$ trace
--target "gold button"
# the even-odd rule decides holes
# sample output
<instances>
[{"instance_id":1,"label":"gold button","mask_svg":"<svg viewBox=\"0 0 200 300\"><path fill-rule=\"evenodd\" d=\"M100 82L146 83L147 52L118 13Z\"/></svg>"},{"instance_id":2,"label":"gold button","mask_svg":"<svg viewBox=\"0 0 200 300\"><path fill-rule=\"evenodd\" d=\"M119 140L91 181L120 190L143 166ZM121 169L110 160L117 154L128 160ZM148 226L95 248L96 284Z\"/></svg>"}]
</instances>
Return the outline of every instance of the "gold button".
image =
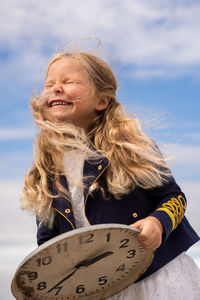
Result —
<instances>
[{"instance_id":1,"label":"gold button","mask_svg":"<svg viewBox=\"0 0 200 300\"><path fill-rule=\"evenodd\" d=\"M71 211L70 209L66 209L65 211L68 215Z\"/></svg>"},{"instance_id":2,"label":"gold button","mask_svg":"<svg viewBox=\"0 0 200 300\"><path fill-rule=\"evenodd\" d=\"M139 215L135 212L132 214L134 218L135 218Z\"/></svg>"},{"instance_id":3,"label":"gold button","mask_svg":"<svg viewBox=\"0 0 200 300\"><path fill-rule=\"evenodd\" d=\"M102 165L99 165L98 168L98 170L101 170L102 169Z\"/></svg>"}]
</instances>

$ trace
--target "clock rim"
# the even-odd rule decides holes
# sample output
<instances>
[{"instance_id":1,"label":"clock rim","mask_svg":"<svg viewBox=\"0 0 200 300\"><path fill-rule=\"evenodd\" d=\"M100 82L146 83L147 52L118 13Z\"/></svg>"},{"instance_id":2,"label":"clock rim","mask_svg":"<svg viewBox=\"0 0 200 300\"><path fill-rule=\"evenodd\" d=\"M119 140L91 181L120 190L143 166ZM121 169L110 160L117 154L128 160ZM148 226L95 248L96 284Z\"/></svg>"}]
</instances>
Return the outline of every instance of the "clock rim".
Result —
<instances>
[{"instance_id":1,"label":"clock rim","mask_svg":"<svg viewBox=\"0 0 200 300\"><path fill-rule=\"evenodd\" d=\"M81 234L86 233L92 232L98 230L124 229L131 231L137 235L140 231L140 230L132 226L127 225L123 224L109 223L105 223L107 224L99 224L83 227L63 233L51 239L43 244L39 246L26 256L19 265L13 277L11 285L11 289L13 296L17 294L15 293L20 289L16 287L16 282L15 280L21 268L26 264L28 260L32 259L35 255L37 255L42 251L48 249L48 248L56 243L66 239L67 238L74 237ZM149 257L147 266L143 267L146 271L152 261L154 256L153 251L149 251L145 250L148 254Z\"/></svg>"},{"instance_id":2,"label":"clock rim","mask_svg":"<svg viewBox=\"0 0 200 300\"><path fill-rule=\"evenodd\" d=\"M44 250L50 246L57 242L59 242L66 238L77 235L81 233L83 233L100 229L110 229L115 228L124 229L128 229L136 233L137 235L140 231L140 230L134 227L128 225L122 224L110 223L106 223L108 224L100 224L92 225L75 229L68 232L63 233L53 238L39 246L28 254L22 261L19 265L16 271L16 272L25 264L27 260L31 258L35 255L39 253L40 251Z\"/></svg>"}]
</instances>

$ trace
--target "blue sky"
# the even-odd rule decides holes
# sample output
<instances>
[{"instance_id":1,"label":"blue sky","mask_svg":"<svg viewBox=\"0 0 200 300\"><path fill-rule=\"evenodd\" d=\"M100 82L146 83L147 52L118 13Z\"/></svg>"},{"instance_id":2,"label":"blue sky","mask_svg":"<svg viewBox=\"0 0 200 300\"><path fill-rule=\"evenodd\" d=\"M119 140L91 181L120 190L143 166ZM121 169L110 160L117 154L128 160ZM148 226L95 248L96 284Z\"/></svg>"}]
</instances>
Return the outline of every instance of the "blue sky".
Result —
<instances>
[{"instance_id":1,"label":"blue sky","mask_svg":"<svg viewBox=\"0 0 200 300\"><path fill-rule=\"evenodd\" d=\"M200 233L199 213L200 207L200 112L200 17L200 2L189 0L127 0L123 1L115 0L92 0L78 1L60 0L56 1L46 0L39 2L32 0L4 0L1 5L0 56L0 78L1 100L0 137L0 182L3 214L1 218L0 249L1 265L0 280L2 300L12 299L9 289L10 282L17 267L23 258L36 247L35 232L35 221L33 216L20 210L20 194L23 184L23 178L32 161L32 148L35 131L29 107L29 100L34 90L40 91L43 83L46 64L52 55L70 44L70 48L79 46L83 50L88 50L106 59L113 67L118 78L119 86L118 97L129 115L137 115L141 120L144 130L156 140L163 151L170 155L174 155L176 159L170 162L175 176L188 198L188 206L187 215L196 230ZM193 247L191 253L199 262L200 252L199 247ZM97 43L95 39L87 40L90 36L98 36L101 41L101 49L95 50Z\"/></svg>"}]
</instances>

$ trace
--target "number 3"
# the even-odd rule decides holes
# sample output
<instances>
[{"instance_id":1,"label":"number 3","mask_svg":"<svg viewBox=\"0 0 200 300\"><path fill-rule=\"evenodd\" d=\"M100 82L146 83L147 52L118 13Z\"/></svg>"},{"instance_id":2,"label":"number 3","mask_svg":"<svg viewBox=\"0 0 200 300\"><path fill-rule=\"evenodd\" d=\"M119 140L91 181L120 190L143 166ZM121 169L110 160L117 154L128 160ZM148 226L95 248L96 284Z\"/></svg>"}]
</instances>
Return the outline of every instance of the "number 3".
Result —
<instances>
[{"instance_id":1,"label":"number 3","mask_svg":"<svg viewBox=\"0 0 200 300\"><path fill-rule=\"evenodd\" d=\"M135 256L135 252L137 252L133 249L128 251L128 255L127 258L131 258Z\"/></svg>"}]
</instances>

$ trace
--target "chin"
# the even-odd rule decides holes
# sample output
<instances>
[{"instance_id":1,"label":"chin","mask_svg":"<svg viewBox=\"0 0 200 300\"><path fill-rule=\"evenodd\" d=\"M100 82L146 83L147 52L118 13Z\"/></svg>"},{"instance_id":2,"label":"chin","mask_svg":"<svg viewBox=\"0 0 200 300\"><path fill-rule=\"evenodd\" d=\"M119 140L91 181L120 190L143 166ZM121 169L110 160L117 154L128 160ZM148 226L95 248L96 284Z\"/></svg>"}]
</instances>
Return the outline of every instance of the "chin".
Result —
<instances>
[{"instance_id":1,"label":"chin","mask_svg":"<svg viewBox=\"0 0 200 300\"><path fill-rule=\"evenodd\" d=\"M65 122L69 121L69 117L68 119L67 116L63 114L60 113L56 114L57 113L52 114L48 112L45 112L44 117L44 119L49 121L52 122Z\"/></svg>"}]
</instances>

